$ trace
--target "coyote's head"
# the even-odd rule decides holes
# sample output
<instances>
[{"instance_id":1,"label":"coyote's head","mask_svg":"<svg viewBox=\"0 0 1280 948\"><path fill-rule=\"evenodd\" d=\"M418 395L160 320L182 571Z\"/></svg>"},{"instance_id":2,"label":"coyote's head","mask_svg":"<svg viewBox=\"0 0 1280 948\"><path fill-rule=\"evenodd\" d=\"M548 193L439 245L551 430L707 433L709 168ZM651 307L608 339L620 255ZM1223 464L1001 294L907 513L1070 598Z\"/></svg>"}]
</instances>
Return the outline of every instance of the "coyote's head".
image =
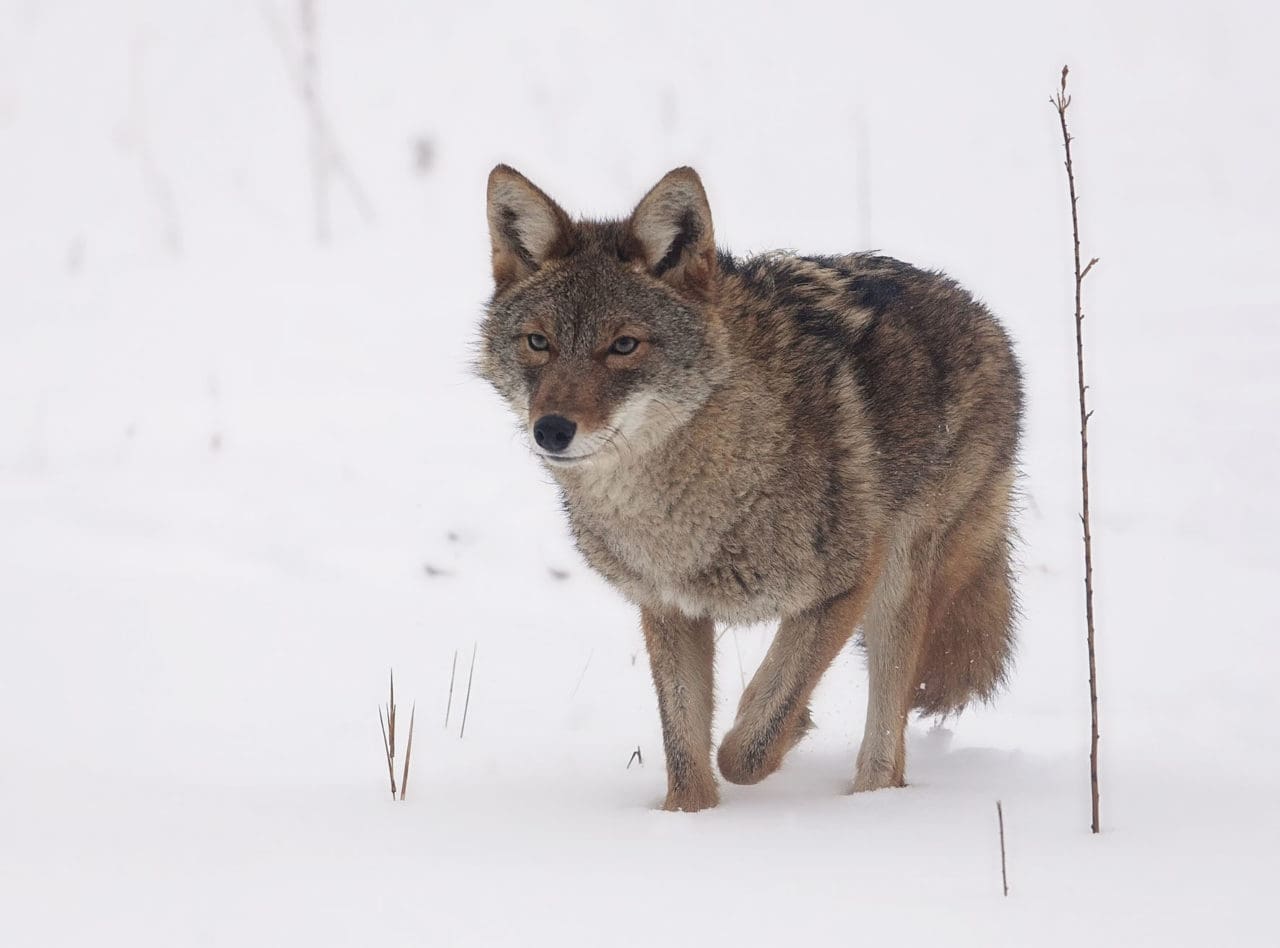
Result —
<instances>
[{"instance_id":1,"label":"coyote's head","mask_svg":"<svg viewBox=\"0 0 1280 948\"><path fill-rule=\"evenodd\" d=\"M516 171L501 164L489 174L488 212L495 291L484 322L478 368L515 410L535 452L555 468L612 463L660 443L706 401L720 374L721 329L713 309L719 274L711 218L703 186L692 168L672 170L644 197L628 219L621 221L573 221L552 199Z\"/></svg>"}]
</instances>

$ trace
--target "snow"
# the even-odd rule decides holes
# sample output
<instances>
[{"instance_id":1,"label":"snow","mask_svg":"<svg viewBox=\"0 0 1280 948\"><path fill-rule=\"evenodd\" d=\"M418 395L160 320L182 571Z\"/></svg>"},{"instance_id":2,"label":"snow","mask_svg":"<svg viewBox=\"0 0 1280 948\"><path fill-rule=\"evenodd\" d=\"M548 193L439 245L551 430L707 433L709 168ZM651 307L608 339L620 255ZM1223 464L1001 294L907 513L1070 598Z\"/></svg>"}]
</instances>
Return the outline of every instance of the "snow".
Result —
<instances>
[{"instance_id":1,"label":"snow","mask_svg":"<svg viewBox=\"0 0 1280 948\"><path fill-rule=\"evenodd\" d=\"M1280 180L1274 175L1277 8L1227 2L1202 11L1144 4L827 5L421 5L320 3L321 85L335 130L377 213L369 223L335 183L331 243L314 245L304 119L259 5L7 3L0 16L0 930L4 944L632 944L845 944L890 936L910 944L1269 944L1279 829L1275 748L1280 451L1275 435L1280 327ZM741 253L783 246L818 253L870 247L949 272L984 297L1015 335L1029 375L1020 653L1011 687L996 705L910 729L907 790L846 797L867 691L858 655L843 655L816 696L817 730L765 784L724 788L721 808L697 815L655 813L665 787L658 720L635 614L572 551L554 494L499 402L465 367L489 284L482 184L493 163L508 160L576 213L621 214L670 166L694 163L708 187L720 243ZM1086 252L1103 258L1088 280L1104 834L1088 834L1087 727L1067 206L1051 92L1069 60ZM389 801L375 718L389 665L418 716L409 799ZM768 645L769 629L745 628L721 639L718 729ZM473 645L478 655L465 740L442 727L451 660L458 652L460 685ZM1004 801L1011 894L1001 897L995 800ZM416 141L431 142L432 168L415 171ZM291 27L294 4L270 6Z\"/></svg>"}]
</instances>

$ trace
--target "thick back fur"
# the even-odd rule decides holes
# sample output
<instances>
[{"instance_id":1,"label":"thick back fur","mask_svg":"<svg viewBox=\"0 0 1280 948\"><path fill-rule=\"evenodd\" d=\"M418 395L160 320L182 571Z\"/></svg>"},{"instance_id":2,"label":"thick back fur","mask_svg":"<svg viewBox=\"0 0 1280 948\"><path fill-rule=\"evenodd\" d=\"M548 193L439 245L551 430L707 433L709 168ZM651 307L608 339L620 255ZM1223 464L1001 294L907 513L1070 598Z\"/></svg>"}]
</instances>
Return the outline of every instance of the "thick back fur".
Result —
<instances>
[{"instance_id":1,"label":"thick back fur","mask_svg":"<svg viewBox=\"0 0 1280 948\"><path fill-rule=\"evenodd\" d=\"M1010 505L1022 408L1020 372L1006 333L983 305L947 277L875 253L820 257L770 254L743 261L713 250L709 209L695 174L681 168L675 189L660 182L628 221L574 222L551 204L525 232L536 234L542 258L519 245L520 213L491 198L497 288L486 321L478 366L529 427L545 411L574 417L592 453L579 464L546 460L560 487L577 544L589 563L645 611L739 623L807 615L872 582L864 619L868 640L902 641L901 660L911 663L909 705L928 713L948 713L991 695L1004 679L1016 611L1010 577ZM644 342L641 358L620 361L607 346L622 329ZM527 333L551 339L549 354L528 352ZM527 198L504 177L508 205Z\"/></svg>"}]
</instances>

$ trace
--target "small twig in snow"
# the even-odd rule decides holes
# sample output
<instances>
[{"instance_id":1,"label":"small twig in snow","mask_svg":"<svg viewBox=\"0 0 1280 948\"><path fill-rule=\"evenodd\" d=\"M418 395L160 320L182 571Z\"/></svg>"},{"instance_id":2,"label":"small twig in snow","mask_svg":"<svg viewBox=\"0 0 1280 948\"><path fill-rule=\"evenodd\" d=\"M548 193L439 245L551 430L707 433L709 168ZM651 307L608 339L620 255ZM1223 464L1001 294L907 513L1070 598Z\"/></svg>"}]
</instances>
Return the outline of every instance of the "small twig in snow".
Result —
<instances>
[{"instance_id":1,"label":"small twig in snow","mask_svg":"<svg viewBox=\"0 0 1280 948\"><path fill-rule=\"evenodd\" d=\"M443 727L447 730L450 718L452 699L456 675L456 669L458 653L456 648L453 657L446 709L446 714Z\"/></svg>"},{"instance_id":2,"label":"small twig in snow","mask_svg":"<svg viewBox=\"0 0 1280 948\"><path fill-rule=\"evenodd\" d=\"M411 707L411 717L405 753L399 799L404 802L406 796L409 779L409 771L414 727L414 723L416 715L416 701Z\"/></svg>"},{"instance_id":3,"label":"small twig in snow","mask_svg":"<svg viewBox=\"0 0 1280 948\"><path fill-rule=\"evenodd\" d=\"M471 661L466 693L464 704L464 708L459 737L462 739L465 735L465 731L468 715L470 698L471 694L478 643L473 644L473 653Z\"/></svg>"},{"instance_id":4,"label":"small twig in snow","mask_svg":"<svg viewBox=\"0 0 1280 948\"><path fill-rule=\"evenodd\" d=\"M593 656L593 650L590 650L586 661L573 690L571 693L571 698L575 697L585 677Z\"/></svg>"},{"instance_id":5,"label":"small twig in snow","mask_svg":"<svg viewBox=\"0 0 1280 948\"><path fill-rule=\"evenodd\" d=\"M394 688L394 674L392 669L390 675L389 700L387 710L390 760L394 762L396 755L396 708Z\"/></svg>"},{"instance_id":6,"label":"small twig in snow","mask_svg":"<svg viewBox=\"0 0 1280 948\"><path fill-rule=\"evenodd\" d=\"M394 778L394 774L386 727L381 706L380 705L378 711L384 747L384 756L387 763L392 799L395 800L397 790Z\"/></svg>"},{"instance_id":7,"label":"small twig in snow","mask_svg":"<svg viewBox=\"0 0 1280 948\"><path fill-rule=\"evenodd\" d=\"M1004 825L1002 803L998 800L996 804L998 819L1000 847L1001 866L1003 893L1006 898L1009 894L1009 890L1007 878L1007 870Z\"/></svg>"}]
</instances>

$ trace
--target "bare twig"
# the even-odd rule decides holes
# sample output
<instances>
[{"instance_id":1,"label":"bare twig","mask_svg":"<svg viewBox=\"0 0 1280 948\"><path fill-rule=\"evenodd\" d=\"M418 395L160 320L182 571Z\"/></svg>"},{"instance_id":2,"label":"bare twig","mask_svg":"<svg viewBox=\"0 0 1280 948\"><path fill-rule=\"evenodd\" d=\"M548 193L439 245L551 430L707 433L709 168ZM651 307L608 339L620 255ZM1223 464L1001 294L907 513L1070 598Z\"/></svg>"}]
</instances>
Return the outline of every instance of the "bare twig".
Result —
<instances>
[{"instance_id":1,"label":"bare twig","mask_svg":"<svg viewBox=\"0 0 1280 948\"><path fill-rule=\"evenodd\" d=\"M396 708L394 686L394 673L392 669L390 673L389 700L387 707L387 713L389 740L389 752L391 761L394 762L396 755Z\"/></svg>"},{"instance_id":2,"label":"bare twig","mask_svg":"<svg viewBox=\"0 0 1280 948\"><path fill-rule=\"evenodd\" d=\"M996 805L998 818L1002 882L1004 896L1007 897L1009 893L1007 874L1006 854L1004 825L1002 805L1001 801L997 800Z\"/></svg>"},{"instance_id":3,"label":"bare twig","mask_svg":"<svg viewBox=\"0 0 1280 948\"><path fill-rule=\"evenodd\" d=\"M383 712L381 706L379 706L379 716L384 746L384 755L387 763L392 799L395 800L397 790L394 778L394 774L386 725L383 716Z\"/></svg>"},{"instance_id":4,"label":"bare twig","mask_svg":"<svg viewBox=\"0 0 1280 948\"><path fill-rule=\"evenodd\" d=\"M456 671L458 652L456 648L453 657L446 710L446 714L444 722L445 729L447 730L450 718L452 699L456 675Z\"/></svg>"},{"instance_id":5,"label":"bare twig","mask_svg":"<svg viewBox=\"0 0 1280 948\"><path fill-rule=\"evenodd\" d=\"M411 717L405 752L399 799L404 802L406 796L409 779L409 773L414 727L414 723L416 715L416 701L411 707Z\"/></svg>"},{"instance_id":6,"label":"bare twig","mask_svg":"<svg viewBox=\"0 0 1280 948\"><path fill-rule=\"evenodd\" d=\"M585 677L593 656L593 650L590 650L586 661L573 690L571 693L571 698L575 697Z\"/></svg>"},{"instance_id":7,"label":"bare twig","mask_svg":"<svg viewBox=\"0 0 1280 948\"><path fill-rule=\"evenodd\" d=\"M627 764L626 769L629 769L633 762L643 766L643 759L640 747L638 745L630 757Z\"/></svg>"},{"instance_id":8,"label":"bare twig","mask_svg":"<svg viewBox=\"0 0 1280 948\"><path fill-rule=\"evenodd\" d=\"M468 715L470 698L471 694L478 643L473 644L473 653L471 661L464 704L464 708L459 737L462 739L465 735L465 731Z\"/></svg>"},{"instance_id":9,"label":"bare twig","mask_svg":"<svg viewBox=\"0 0 1280 948\"><path fill-rule=\"evenodd\" d=\"M160 218L165 246L171 254L180 255L183 244L183 231L180 211L172 184L157 160L151 143L148 104L146 95L145 64L146 47L141 36L135 36L130 51L130 116L128 128L130 146L136 153L144 183L153 200Z\"/></svg>"},{"instance_id":10,"label":"bare twig","mask_svg":"<svg viewBox=\"0 0 1280 948\"><path fill-rule=\"evenodd\" d=\"M1093 413L1087 407L1083 336L1082 286L1084 279L1099 260L1093 257L1082 269L1081 260L1079 220L1071 148L1072 138L1068 129L1066 114L1072 100L1066 91L1068 67L1064 65L1061 75L1060 91L1051 100L1059 116L1065 155L1065 165L1070 198L1073 240L1075 285L1075 315L1080 427L1082 515L1085 576L1085 606L1091 716L1090 769L1091 791L1091 831L1096 834L1100 832L1098 761L1099 738L1092 567L1092 542L1090 524L1088 460L1088 423Z\"/></svg>"},{"instance_id":11,"label":"bare twig","mask_svg":"<svg viewBox=\"0 0 1280 948\"><path fill-rule=\"evenodd\" d=\"M320 203L320 187L327 189L327 173L331 173L345 185L354 205L366 222L373 222L375 215L373 205L364 187L353 171L340 145L335 131L316 89L314 70L308 78L307 52L296 53L288 31L268 0L260 0L260 9L294 89L304 109L311 138L311 162L322 160L326 175L317 180L317 237L322 243L328 236L328 205ZM312 0L302 0L304 5L303 20L304 44L308 42L305 34L309 28L312 32L311 41L314 50L314 17L308 25L306 8Z\"/></svg>"},{"instance_id":12,"label":"bare twig","mask_svg":"<svg viewBox=\"0 0 1280 948\"><path fill-rule=\"evenodd\" d=\"M309 129L309 157L311 166L313 201L317 242L326 243L329 238L329 188L328 181L330 165L321 119L322 111L319 90L316 7L316 0L299 0L299 33L302 45L300 66L301 84L300 93L304 103Z\"/></svg>"}]
</instances>

